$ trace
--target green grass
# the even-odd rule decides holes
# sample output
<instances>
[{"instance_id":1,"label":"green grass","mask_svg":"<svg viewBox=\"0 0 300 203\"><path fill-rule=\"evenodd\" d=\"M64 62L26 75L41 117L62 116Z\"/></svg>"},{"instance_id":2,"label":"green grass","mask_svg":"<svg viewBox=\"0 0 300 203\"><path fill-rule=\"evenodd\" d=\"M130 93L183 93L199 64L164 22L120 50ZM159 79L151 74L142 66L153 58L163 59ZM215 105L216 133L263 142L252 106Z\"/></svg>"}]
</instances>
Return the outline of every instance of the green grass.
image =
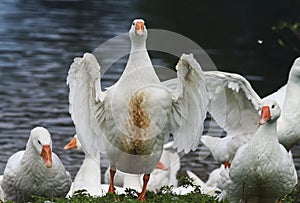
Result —
<instances>
[{"instance_id":1,"label":"green grass","mask_svg":"<svg viewBox=\"0 0 300 203\"><path fill-rule=\"evenodd\" d=\"M48 200L50 202L64 203L68 202L69 203L92 202L107 203L116 202L117 198L119 202L130 203L141 203L137 200L136 199L136 195L133 195L133 193L127 193L123 195L117 195L107 194L106 196L98 198L94 198L86 194L82 191L81 191L77 193L70 199L60 198L55 198L50 200L45 198L40 197L36 197L34 202L37 203L43 203ZM160 203L171 203L169 202L178 203L188 202L207 203L217 203L218 201L214 198L207 195L203 195L197 192L194 192L187 195L177 195L170 193L158 193L158 194L151 192L147 192L146 194L147 202Z\"/></svg>"},{"instance_id":2,"label":"green grass","mask_svg":"<svg viewBox=\"0 0 300 203\"><path fill-rule=\"evenodd\" d=\"M187 186L191 186L195 189L193 192L186 195L177 195L172 192L172 186L163 186L160 193L148 192L146 194L147 202L152 203L187 203L185 202L194 203L216 203L218 202L215 197L208 196L200 193L200 188L198 185L194 185L191 179L184 177L185 178L179 177L179 183L184 186L189 187ZM34 197L33 203L48 203L52 202L59 203L81 203L85 202L98 203L96 202L102 203L106 203L117 202L128 203L140 203L137 199L136 201L137 195L136 191L131 189L126 189L126 194L119 195L107 194L106 196L95 198L86 193L86 191L78 191L74 194L72 198L69 199L65 198L57 198L49 199L41 197ZM282 203L300 203L300 185L298 185L290 194L284 197ZM224 203L228 203L228 201L220 201ZM7 201L8 203L12 201Z\"/></svg>"},{"instance_id":3,"label":"green grass","mask_svg":"<svg viewBox=\"0 0 300 203\"><path fill-rule=\"evenodd\" d=\"M284 197L282 202L285 203L300 203L300 184L298 184L292 192Z\"/></svg>"}]
</instances>

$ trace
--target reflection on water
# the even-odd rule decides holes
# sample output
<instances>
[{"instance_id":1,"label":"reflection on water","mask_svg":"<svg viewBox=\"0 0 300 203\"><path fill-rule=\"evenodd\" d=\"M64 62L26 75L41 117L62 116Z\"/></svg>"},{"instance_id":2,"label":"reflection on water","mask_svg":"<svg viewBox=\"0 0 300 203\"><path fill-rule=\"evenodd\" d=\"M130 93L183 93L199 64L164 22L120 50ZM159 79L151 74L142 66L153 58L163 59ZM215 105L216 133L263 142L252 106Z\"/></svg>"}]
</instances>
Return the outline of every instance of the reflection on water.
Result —
<instances>
[{"instance_id":1,"label":"reflection on water","mask_svg":"<svg viewBox=\"0 0 300 203\"><path fill-rule=\"evenodd\" d=\"M52 135L54 152L58 154L69 171L74 176L81 164L83 154L76 152L62 151L63 147L75 132L73 124L68 111L68 89L65 82L69 66L75 56L82 56L84 52L91 52L102 43L111 38L127 31L132 19L138 17L145 18L148 28L165 29L187 36L205 49L219 69L241 73L247 76L259 94L264 95L276 89L286 81L289 68L296 56L281 49L276 42L276 37L272 33L270 28L281 16L277 14L279 9L293 13L294 4L288 3L271 6L269 15L264 12L264 5L255 7L255 3L228 5L215 5L211 3L194 5L189 1L183 1L176 0L171 4L153 0L151 4L144 1L97 1L89 0L57 1L53 0L37 1L5 0L0 2L0 149L0 174L2 174L7 160L13 153L25 147L31 129L38 125L46 126ZM200 157L206 157L207 150L199 150L182 158L181 173L189 169L204 177L217 165L211 157L201 160ZM103 81L104 87L111 85L119 76L128 58L122 57L106 74ZM151 52L154 64L169 67L174 67L177 58ZM300 169L300 152L299 145L294 148L294 156L298 169ZM102 163L103 171L109 165L105 157ZM258 39L263 39L263 43L257 43ZM289 13L281 12L284 17Z\"/></svg>"}]
</instances>

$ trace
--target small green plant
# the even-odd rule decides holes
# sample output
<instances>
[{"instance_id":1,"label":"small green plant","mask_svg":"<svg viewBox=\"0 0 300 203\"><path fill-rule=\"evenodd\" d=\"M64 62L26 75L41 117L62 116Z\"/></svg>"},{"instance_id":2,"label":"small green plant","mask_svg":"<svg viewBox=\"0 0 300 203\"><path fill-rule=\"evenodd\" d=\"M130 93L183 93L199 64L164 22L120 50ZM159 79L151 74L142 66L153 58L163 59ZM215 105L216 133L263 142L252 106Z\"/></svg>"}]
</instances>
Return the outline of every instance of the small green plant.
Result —
<instances>
[{"instance_id":1,"label":"small green plant","mask_svg":"<svg viewBox=\"0 0 300 203\"><path fill-rule=\"evenodd\" d=\"M160 189L160 190L162 194L169 194L173 195L174 194L172 190L173 190L173 185L169 186L162 186Z\"/></svg>"},{"instance_id":2,"label":"small green plant","mask_svg":"<svg viewBox=\"0 0 300 203\"><path fill-rule=\"evenodd\" d=\"M272 26L272 30L278 35L278 37L277 41L280 46L293 51L299 54L300 52L299 46L300 44L300 22L294 22L280 21L277 26Z\"/></svg>"},{"instance_id":3,"label":"small green plant","mask_svg":"<svg viewBox=\"0 0 300 203\"><path fill-rule=\"evenodd\" d=\"M192 178L184 176L179 176L178 180L179 184L180 185L186 188L190 186L192 186L193 188L194 184L194 180Z\"/></svg>"},{"instance_id":4,"label":"small green plant","mask_svg":"<svg viewBox=\"0 0 300 203\"><path fill-rule=\"evenodd\" d=\"M289 194L283 197L282 200L283 203L300 203L300 184L298 184L293 191Z\"/></svg>"}]
</instances>

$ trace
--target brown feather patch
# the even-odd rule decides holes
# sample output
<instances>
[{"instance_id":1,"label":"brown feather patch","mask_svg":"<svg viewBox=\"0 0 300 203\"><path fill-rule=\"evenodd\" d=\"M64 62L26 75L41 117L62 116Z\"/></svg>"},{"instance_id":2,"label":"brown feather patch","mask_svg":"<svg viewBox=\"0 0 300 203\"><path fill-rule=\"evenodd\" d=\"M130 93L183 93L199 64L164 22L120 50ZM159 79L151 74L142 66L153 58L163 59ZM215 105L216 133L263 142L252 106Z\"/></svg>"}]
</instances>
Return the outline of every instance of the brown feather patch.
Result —
<instances>
[{"instance_id":1,"label":"brown feather patch","mask_svg":"<svg viewBox=\"0 0 300 203\"><path fill-rule=\"evenodd\" d=\"M129 136L123 136L123 139L121 141L123 147L123 151L125 151L128 153L138 155L146 155L151 153L153 146L155 142L155 138L153 138L149 131L149 128L151 123L149 115L146 110L145 100L147 99L146 95L141 91L132 96L128 106L129 108Z\"/></svg>"}]
</instances>

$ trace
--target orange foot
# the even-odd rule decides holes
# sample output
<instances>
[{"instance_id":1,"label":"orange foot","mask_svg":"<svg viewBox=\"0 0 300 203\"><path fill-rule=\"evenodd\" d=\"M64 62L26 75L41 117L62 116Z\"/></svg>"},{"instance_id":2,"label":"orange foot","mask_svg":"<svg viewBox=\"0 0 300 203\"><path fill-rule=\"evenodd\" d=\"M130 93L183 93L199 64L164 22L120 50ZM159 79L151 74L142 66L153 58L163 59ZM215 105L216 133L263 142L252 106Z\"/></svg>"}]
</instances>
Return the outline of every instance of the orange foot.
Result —
<instances>
[{"instance_id":1,"label":"orange foot","mask_svg":"<svg viewBox=\"0 0 300 203\"><path fill-rule=\"evenodd\" d=\"M108 193L115 194L116 194L115 191L114 187L110 185L109 188Z\"/></svg>"},{"instance_id":2,"label":"orange foot","mask_svg":"<svg viewBox=\"0 0 300 203\"><path fill-rule=\"evenodd\" d=\"M115 201L118 202L120 202L120 198L119 197L115 197Z\"/></svg>"},{"instance_id":3,"label":"orange foot","mask_svg":"<svg viewBox=\"0 0 300 203\"><path fill-rule=\"evenodd\" d=\"M109 187L108 193L115 195L116 193L114 187L110 188L112 187ZM115 196L115 200L116 202L120 202L120 198L117 196Z\"/></svg>"},{"instance_id":4,"label":"orange foot","mask_svg":"<svg viewBox=\"0 0 300 203\"><path fill-rule=\"evenodd\" d=\"M150 174L145 174L143 177L143 186L142 191L139 195L137 199L142 202L146 202L146 196L145 198L146 192L146 187L150 177Z\"/></svg>"},{"instance_id":5,"label":"orange foot","mask_svg":"<svg viewBox=\"0 0 300 203\"><path fill-rule=\"evenodd\" d=\"M146 198L144 193L144 196L143 194L139 194L138 198L136 199L142 202L146 202Z\"/></svg>"}]
</instances>

